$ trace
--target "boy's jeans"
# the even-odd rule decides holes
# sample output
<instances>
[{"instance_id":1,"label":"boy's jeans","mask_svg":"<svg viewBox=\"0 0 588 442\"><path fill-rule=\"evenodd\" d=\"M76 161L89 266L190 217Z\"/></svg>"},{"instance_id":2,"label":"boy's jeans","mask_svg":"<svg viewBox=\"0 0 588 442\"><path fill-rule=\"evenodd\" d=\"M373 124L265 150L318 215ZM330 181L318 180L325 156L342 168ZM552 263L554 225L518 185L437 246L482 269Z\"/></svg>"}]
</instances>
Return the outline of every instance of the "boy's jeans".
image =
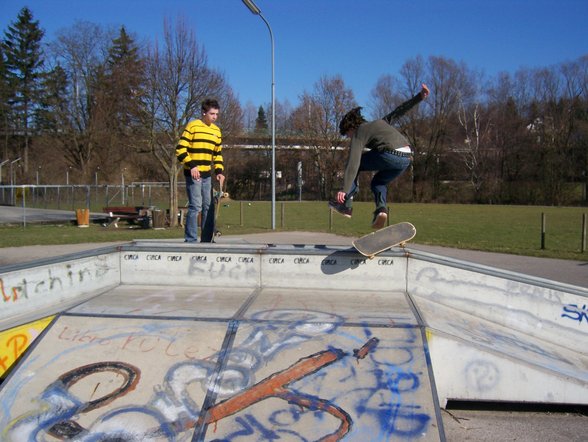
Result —
<instances>
[{"instance_id":1,"label":"boy's jeans","mask_svg":"<svg viewBox=\"0 0 588 442\"><path fill-rule=\"evenodd\" d=\"M191 175L185 175L186 187L188 202L188 209L186 218L185 233L185 242L197 242L198 238L198 213L201 213L201 217L203 225L208 213L211 201L211 177L201 178L198 180L194 180Z\"/></svg>"},{"instance_id":2,"label":"boy's jeans","mask_svg":"<svg viewBox=\"0 0 588 442\"><path fill-rule=\"evenodd\" d=\"M374 149L362 154L358 175L362 171L378 171L373 177L370 186L374 196L374 201L376 206L376 210L386 207L387 195L387 188L388 184L401 175L407 169L411 162L410 158L398 156L386 151L381 152ZM350 207L353 195L358 192L358 178L356 177L351 189L346 198L345 206Z\"/></svg>"}]
</instances>

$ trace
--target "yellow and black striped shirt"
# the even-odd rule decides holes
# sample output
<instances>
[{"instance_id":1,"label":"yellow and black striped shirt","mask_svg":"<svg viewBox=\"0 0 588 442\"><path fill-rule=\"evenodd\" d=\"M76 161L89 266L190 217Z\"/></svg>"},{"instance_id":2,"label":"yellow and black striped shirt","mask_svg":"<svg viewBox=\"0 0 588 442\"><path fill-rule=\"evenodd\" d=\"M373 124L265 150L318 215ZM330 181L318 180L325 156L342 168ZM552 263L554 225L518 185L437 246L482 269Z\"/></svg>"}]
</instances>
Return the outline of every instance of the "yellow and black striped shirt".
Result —
<instances>
[{"instance_id":1,"label":"yellow and black striped shirt","mask_svg":"<svg viewBox=\"0 0 588 442\"><path fill-rule=\"evenodd\" d=\"M177 159L183 164L185 173L189 173L189 169L197 166L201 176L206 177L211 175L211 171L214 166L215 173L222 173L224 169L222 154L222 137L220 128L213 123L208 126L199 119L189 122L183 132L175 151Z\"/></svg>"}]
</instances>

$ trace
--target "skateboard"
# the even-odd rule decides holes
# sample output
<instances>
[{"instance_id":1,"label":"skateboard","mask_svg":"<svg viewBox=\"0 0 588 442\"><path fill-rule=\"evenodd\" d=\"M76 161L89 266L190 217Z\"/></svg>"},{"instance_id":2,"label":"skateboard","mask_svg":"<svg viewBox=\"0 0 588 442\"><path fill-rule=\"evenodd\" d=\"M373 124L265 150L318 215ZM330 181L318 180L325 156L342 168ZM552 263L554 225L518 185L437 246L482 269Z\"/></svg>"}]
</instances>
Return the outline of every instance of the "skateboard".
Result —
<instances>
[{"instance_id":1,"label":"skateboard","mask_svg":"<svg viewBox=\"0 0 588 442\"><path fill-rule=\"evenodd\" d=\"M222 232L217 229L217 221L219 214L221 205L223 198L228 198L229 194L223 191L222 185L217 189L212 189L212 198L209 210L205 227L202 230L202 242L214 242L215 238L221 236Z\"/></svg>"},{"instance_id":2,"label":"skateboard","mask_svg":"<svg viewBox=\"0 0 588 442\"><path fill-rule=\"evenodd\" d=\"M416 234L416 228L410 222L402 222L397 224L391 225L361 237L353 241L353 246L363 255L372 258L376 255L388 249L399 245L404 246L404 244L412 239Z\"/></svg>"},{"instance_id":3,"label":"skateboard","mask_svg":"<svg viewBox=\"0 0 588 442\"><path fill-rule=\"evenodd\" d=\"M224 192L221 185L218 190L213 191L214 211L214 237L219 237L222 233L217 228L217 221L223 197L224 198L228 198L229 196L228 192Z\"/></svg>"}]
</instances>

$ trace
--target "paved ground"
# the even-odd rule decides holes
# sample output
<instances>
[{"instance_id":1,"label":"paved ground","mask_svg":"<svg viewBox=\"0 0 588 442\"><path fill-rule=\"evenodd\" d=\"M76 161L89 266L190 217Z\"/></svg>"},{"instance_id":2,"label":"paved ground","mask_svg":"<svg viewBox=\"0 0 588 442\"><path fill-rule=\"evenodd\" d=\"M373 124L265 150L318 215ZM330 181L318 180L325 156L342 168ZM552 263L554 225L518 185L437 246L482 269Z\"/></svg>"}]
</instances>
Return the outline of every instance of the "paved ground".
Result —
<instances>
[{"instance_id":1,"label":"paved ground","mask_svg":"<svg viewBox=\"0 0 588 442\"><path fill-rule=\"evenodd\" d=\"M448 441L548 441L557 442L582 441L586 440L586 428L588 428L588 414L584 411L553 411L548 412L530 411L500 411L500 405L495 410L487 411L464 409L442 411L446 436ZM574 261L536 258L427 246L411 243L411 248L422 251L534 276L588 288L588 261ZM269 232L260 234L234 236L224 235L219 242L229 242L259 244L313 244L350 246L350 238L329 234L301 232ZM62 255L119 243L102 243L98 244L81 244L65 246L40 246L5 248L0 250L0 265L3 265ZM14 212L0 206L0 222L14 222ZM27 222L43 221L43 214L28 209ZM60 214L45 214L53 220L59 219ZM69 217L73 216L71 212L67 212Z\"/></svg>"}]
</instances>

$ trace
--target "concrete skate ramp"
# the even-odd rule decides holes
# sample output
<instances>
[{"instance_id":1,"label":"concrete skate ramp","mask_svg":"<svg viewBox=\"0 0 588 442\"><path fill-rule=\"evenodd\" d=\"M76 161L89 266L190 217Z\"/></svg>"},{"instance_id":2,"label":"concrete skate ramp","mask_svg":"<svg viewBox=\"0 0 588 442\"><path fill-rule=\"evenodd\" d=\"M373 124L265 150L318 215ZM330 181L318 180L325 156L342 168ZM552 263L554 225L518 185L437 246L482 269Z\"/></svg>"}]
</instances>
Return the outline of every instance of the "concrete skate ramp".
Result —
<instances>
[{"instance_id":1,"label":"concrete skate ramp","mask_svg":"<svg viewBox=\"0 0 588 442\"><path fill-rule=\"evenodd\" d=\"M588 396L586 335L588 331L585 289L410 251L394 250L369 261L350 249L332 247L225 245L195 246L138 241L129 245L1 269L3 301L0 331L54 314L55 318L30 347L0 387L0 440L32 440L37 437L85 440L212 440L445 440L439 408L452 399L586 404Z\"/></svg>"}]
</instances>

